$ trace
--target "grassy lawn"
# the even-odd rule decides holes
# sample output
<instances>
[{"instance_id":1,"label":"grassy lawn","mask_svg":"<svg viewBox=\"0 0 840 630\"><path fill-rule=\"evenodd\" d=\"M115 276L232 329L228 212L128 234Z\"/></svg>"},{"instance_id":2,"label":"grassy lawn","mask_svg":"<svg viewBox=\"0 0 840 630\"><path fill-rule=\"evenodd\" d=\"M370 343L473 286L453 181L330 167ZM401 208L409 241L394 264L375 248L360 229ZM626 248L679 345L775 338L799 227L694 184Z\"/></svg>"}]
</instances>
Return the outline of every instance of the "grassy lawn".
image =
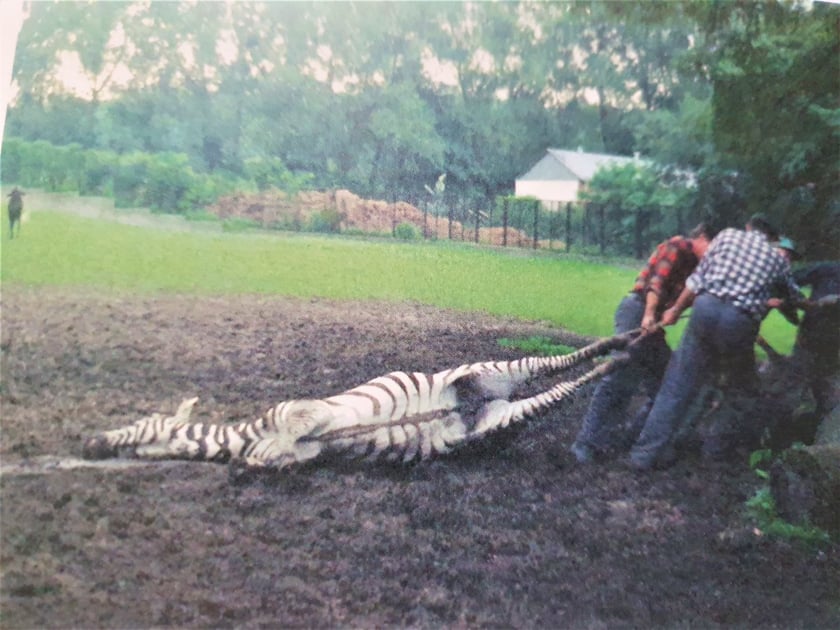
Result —
<instances>
[{"instance_id":1,"label":"grassy lawn","mask_svg":"<svg viewBox=\"0 0 840 630\"><path fill-rule=\"evenodd\" d=\"M176 231L134 226L46 211L29 213L20 239L8 240L7 225L3 224L0 278L3 284L82 286L119 291L212 294L264 293L304 297L316 296L341 299L409 300L449 308L548 321L581 334L603 336L611 334L614 308L632 285L637 269L557 255L552 256L519 250L500 251L449 242L408 243L271 232L227 233L201 231ZM762 333L778 350L789 351L796 330L774 314L766 322ZM669 335L673 341L682 329L678 326Z\"/></svg>"}]
</instances>

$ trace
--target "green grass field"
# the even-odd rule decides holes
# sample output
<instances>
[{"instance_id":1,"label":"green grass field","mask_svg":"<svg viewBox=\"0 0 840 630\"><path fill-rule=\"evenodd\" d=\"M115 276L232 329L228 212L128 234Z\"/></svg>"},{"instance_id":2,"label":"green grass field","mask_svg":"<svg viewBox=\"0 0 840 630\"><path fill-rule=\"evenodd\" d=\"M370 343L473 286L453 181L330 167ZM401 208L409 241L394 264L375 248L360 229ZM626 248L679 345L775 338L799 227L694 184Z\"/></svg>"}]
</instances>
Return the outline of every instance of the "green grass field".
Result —
<instances>
[{"instance_id":1,"label":"green grass field","mask_svg":"<svg viewBox=\"0 0 840 630\"><path fill-rule=\"evenodd\" d=\"M631 287L638 269L555 255L548 255L519 250L500 251L449 242L409 243L272 232L227 233L202 231L169 231L157 228L131 226L55 212L28 212L21 237L8 241L7 225L3 223L0 278L4 284L94 287L103 290L153 293L157 291L202 294L262 293L305 297L316 296L340 299L408 300L465 311L479 311L531 320L544 320L584 335L611 335L614 308ZM795 329L773 313L761 331L774 347L785 352L791 348ZM678 325L669 335L672 343L681 330Z\"/></svg>"}]
</instances>

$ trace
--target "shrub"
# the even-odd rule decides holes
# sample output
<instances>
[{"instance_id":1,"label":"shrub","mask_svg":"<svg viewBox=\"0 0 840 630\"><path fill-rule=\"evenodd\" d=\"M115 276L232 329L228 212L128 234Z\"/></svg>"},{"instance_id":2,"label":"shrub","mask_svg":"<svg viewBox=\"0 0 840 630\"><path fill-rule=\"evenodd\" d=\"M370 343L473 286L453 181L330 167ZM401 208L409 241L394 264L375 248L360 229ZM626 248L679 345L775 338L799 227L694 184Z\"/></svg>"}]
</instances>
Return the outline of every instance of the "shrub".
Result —
<instances>
[{"instance_id":1,"label":"shrub","mask_svg":"<svg viewBox=\"0 0 840 630\"><path fill-rule=\"evenodd\" d=\"M187 193L193 187L196 178L185 154L163 153L152 156L148 163L146 192L144 200L152 209L168 212L182 212L188 209Z\"/></svg>"},{"instance_id":2,"label":"shrub","mask_svg":"<svg viewBox=\"0 0 840 630\"><path fill-rule=\"evenodd\" d=\"M44 166L51 156L52 145L45 141L40 140L30 143L25 143L21 145L20 174L20 183L25 186L34 187L42 187L46 185L46 175Z\"/></svg>"},{"instance_id":3,"label":"shrub","mask_svg":"<svg viewBox=\"0 0 840 630\"><path fill-rule=\"evenodd\" d=\"M184 213L184 217L186 220L200 222L214 222L219 220L219 217L205 209L199 209L189 210Z\"/></svg>"},{"instance_id":4,"label":"shrub","mask_svg":"<svg viewBox=\"0 0 840 630\"><path fill-rule=\"evenodd\" d=\"M140 205L145 197L145 184L147 176L148 155L138 152L120 156L113 172L113 189L116 207L130 207Z\"/></svg>"},{"instance_id":5,"label":"shrub","mask_svg":"<svg viewBox=\"0 0 840 630\"><path fill-rule=\"evenodd\" d=\"M3 183L24 183L21 179L21 153L23 149L23 141L15 138L8 138L2 142L0 165L1 165L0 174Z\"/></svg>"},{"instance_id":6,"label":"shrub","mask_svg":"<svg viewBox=\"0 0 840 630\"><path fill-rule=\"evenodd\" d=\"M260 228L261 226L256 220L239 217L233 217L223 221L222 226L222 230L226 232L240 232L251 229Z\"/></svg>"},{"instance_id":7,"label":"shrub","mask_svg":"<svg viewBox=\"0 0 840 630\"><path fill-rule=\"evenodd\" d=\"M320 233L339 233L341 230L341 223L344 219L344 215L333 209L324 209L318 212L313 213L309 220L308 231Z\"/></svg>"},{"instance_id":8,"label":"shrub","mask_svg":"<svg viewBox=\"0 0 840 630\"><path fill-rule=\"evenodd\" d=\"M265 191L272 187L272 185L277 185L284 176L288 172L283 161L277 158L271 157L269 158L250 158L245 161L245 173L248 178L254 181L259 191Z\"/></svg>"},{"instance_id":9,"label":"shrub","mask_svg":"<svg viewBox=\"0 0 840 630\"><path fill-rule=\"evenodd\" d=\"M84 167L84 151L80 144L72 144L63 146L52 146L49 157L43 164L46 182L47 191L58 192L78 191L83 177Z\"/></svg>"},{"instance_id":10,"label":"shrub","mask_svg":"<svg viewBox=\"0 0 840 630\"><path fill-rule=\"evenodd\" d=\"M420 236L420 231L418 227L411 223L406 222L402 222L396 226L394 230L394 237L401 240L408 241L419 240Z\"/></svg>"},{"instance_id":11,"label":"shrub","mask_svg":"<svg viewBox=\"0 0 840 630\"><path fill-rule=\"evenodd\" d=\"M90 195L113 196L113 170L118 160L117 155L111 151L90 150L83 152L83 170L79 182L79 195Z\"/></svg>"},{"instance_id":12,"label":"shrub","mask_svg":"<svg viewBox=\"0 0 840 630\"><path fill-rule=\"evenodd\" d=\"M769 485L763 485L745 503L747 517L751 520L767 535L787 540L799 540L808 544L820 544L829 542L829 534L821 529L808 524L798 525L787 522L778 516L775 502ZM773 451L769 449L762 449L750 453L749 464L759 478L768 480L770 475L765 468L772 463L774 456Z\"/></svg>"}]
</instances>

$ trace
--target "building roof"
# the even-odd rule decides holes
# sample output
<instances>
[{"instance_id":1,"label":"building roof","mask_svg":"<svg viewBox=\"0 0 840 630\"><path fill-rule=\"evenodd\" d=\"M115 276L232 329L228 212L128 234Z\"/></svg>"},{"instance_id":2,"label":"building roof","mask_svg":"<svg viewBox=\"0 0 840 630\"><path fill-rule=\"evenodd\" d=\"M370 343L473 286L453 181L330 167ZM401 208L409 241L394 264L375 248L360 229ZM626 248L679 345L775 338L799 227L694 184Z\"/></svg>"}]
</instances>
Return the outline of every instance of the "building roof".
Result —
<instances>
[{"instance_id":1,"label":"building roof","mask_svg":"<svg viewBox=\"0 0 840 630\"><path fill-rule=\"evenodd\" d=\"M546 155L528 171L517 179L521 181L530 181L566 180L574 178L584 182L591 180L597 170L604 166L621 165L638 161L638 158L605 154L589 153L580 150L573 151L548 148Z\"/></svg>"}]
</instances>

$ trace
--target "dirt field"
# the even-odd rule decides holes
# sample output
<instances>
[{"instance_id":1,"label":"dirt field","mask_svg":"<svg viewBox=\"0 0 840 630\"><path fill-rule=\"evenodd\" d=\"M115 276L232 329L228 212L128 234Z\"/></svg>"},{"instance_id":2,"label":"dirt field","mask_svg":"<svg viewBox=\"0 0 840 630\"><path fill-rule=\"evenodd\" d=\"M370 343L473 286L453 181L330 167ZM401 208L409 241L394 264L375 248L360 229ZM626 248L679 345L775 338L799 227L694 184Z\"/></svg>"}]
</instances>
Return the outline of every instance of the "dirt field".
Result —
<instances>
[{"instance_id":1,"label":"dirt field","mask_svg":"<svg viewBox=\"0 0 840 630\"><path fill-rule=\"evenodd\" d=\"M83 438L99 430L120 426L157 410L171 411L183 397L199 395L198 418L207 422L251 418L283 398L328 395L394 369L433 371L465 362L515 358L518 352L498 347L497 338L543 334L565 342L581 343L547 326L446 312L418 305L352 304L272 298L135 297L2 287L2 529L1 628L293 627L534 628L840 628L840 548L817 550L756 535L742 518L743 504L760 482L742 461L711 464L690 456L667 471L633 474L619 461L579 468L567 452L590 393L516 432L472 451L405 468L321 464L252 483L232 483L225 465L190 462L146 463L128 460L110 468L60 468L80 455Z\"/></svg>"}]
</instances>

